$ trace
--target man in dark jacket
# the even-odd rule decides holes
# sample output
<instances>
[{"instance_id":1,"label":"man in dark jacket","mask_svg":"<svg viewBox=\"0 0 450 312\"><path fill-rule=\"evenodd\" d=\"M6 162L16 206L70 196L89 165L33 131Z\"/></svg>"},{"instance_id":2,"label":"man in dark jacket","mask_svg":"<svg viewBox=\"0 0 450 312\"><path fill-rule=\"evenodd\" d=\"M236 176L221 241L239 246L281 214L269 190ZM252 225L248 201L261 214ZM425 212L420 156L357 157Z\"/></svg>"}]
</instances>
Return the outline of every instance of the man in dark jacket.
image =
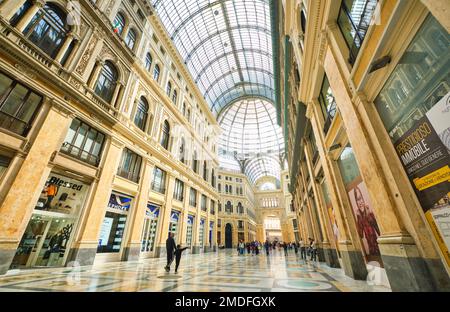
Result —
<instances>
[{"instance_id":1,"label":"man in dark jacket","mask_svg":"<svg viewBox=\"0 0 450 312\"><path fill-rule=\"evenodd\" d=\"M165 267L166 272L169 272L170 270L170 266L172 262L174 257L174 253L176 249L176 244L173 237L174 237L174 234L173 233L169 233L169 236L167 240L166 241L167 262L167 264Z\"/></svg>"}]
</instances>

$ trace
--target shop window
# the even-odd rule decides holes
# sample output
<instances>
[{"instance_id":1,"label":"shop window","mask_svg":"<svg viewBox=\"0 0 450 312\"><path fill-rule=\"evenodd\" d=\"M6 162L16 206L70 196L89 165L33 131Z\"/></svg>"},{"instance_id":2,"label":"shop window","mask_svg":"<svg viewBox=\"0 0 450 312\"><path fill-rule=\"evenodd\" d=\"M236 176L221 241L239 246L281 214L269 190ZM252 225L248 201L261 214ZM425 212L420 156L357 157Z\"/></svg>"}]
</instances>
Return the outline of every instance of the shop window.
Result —
<instances>
[{"instance_id":1,"label":"shop window","mask_svg":"<svg viewBox=\"0 0 450 312\"><path fill-rule=\"evenodd\" d=\"M43 8L39 10L25 29L23 33L28 39L41 49L41 50L52 58L55 58L66 39L67 35L70 31L70 27L66 24L67 16L58 6L51 4L46 4Z\"/></svg>"},{"instance_id":2,"label":"shop window","mask_svg":"<svg viewBox=\"0 0 450 312\"><path fill-rule=\"evenodd\" d=\"M144 224L142 233L141 246L141 252L153 252L156 240L158 220L160 211L160 206L149 203L148 202L144 219Z\"/></svg>"},{"instance_id":3,"label":"shop window","mask_svg":"<svg viewBox=\"0 0 450 312\"><path fill-rule=\"evenodd\" d=\"M170 132L170 126L167 120L165 120L162 127L162 131L161 140L160 142L161 146L167 150L168 150L169 146Z\"/></svg>"},{"instance_id":4,"label":"shop window","mask_svg":"<svg viewBox=\"0 0 450 312\"><path fill-rule=\"evenodd\" d=\"M337 107L336 102L329 83L327 76L325 74L322 84L321 90L318 98L325 121L324 124L324 133L327 133L336 114Z\"/></svg>"},{"instance_id":5,"label":"shop window","mask_svg":"<svg viewBox=\"0 0 450 312\"><path fill-rule=\"evenodd\" d=\"M193 207L197 207L197 191L193 188L191 186L190 191L189 205Z\"/></svg>"},{"instance_id":6,"label":"shop window","mask_svg":"<svg viewBox=\"0 0 450 312\"><path fill-rule=\"evenodd\" d=\"M173 197L175 199L182 202L184 198L184 183L180 180L176 179L175 182Z\"/></svg>"},{"instance_id":7,"label":"shop window","mask_svg":"<svg viewBox=\"0 0 450 312\"><path fill-rule=\"evenodd\" d=\"M450 36L444 27L430 14L423 23L380 92L374 102L386 130L425 215L431 227L446 261L450 263L449 252L450 248L449 233L450 198L448 179L444 178L449 173L450 155L450 57Z\"/></svg>"},{"instance_id":8,"label":"shop window","mask_svg":"<svg viewBox=\"0 0 450 312\"><path fill-rule=\"evenodd\" d=\"M380 231L375 217L366 186L361 176L353 151L352 147L349 145L345 147L337 161L352 209L353 215L355 219L357 230L363 246L364 253L367 261L376 261L382 263L377 241ZM314 201L311 202L315 210L315 205Z\"/></svg>"},{"instance_id":9,"label":"shop window","mask_svg":"<svg viewBox=\"0 0 450 312\"><path fill-rule=\"evenodd\" d=\"M372 16L377 5L378 0L367 0L363 1L359 0L342 0L337 22L347 45L349 49L349 56L348 60L351 65L353 65L356 59L371 22Z\"/></svg>"},{"instance_id":10,"label":"shop window","mask_svg":"<svg viewBox=\"0 0 450 312\"><path fill-rule=\"evenodd\" d=\"M166 176L166 172L161 169L157 167L155 167L153 173L152 190L162 194L165 194Z\"/></svg>"},{"instance_id":11,"label":"shop window","mask_svg":"<svg viewBox=\"0 0 450 312\"><path fill-rule=\"evenodd\" d=\"M116 253L120 252L126 228L127 219L131 206L132 198L128 196L112 193L108 204L106 214L100 229L100 236L99 234L97 253Z\"/></svg>"},{"instance_id":12,"label":"shop window","mask_svg":"<svg viewBox=\"0 0 450 312\"><path fill-rule=\"evenodd\" d=\"M128 149L129 148L125 148L122 154L122 158L118 170L117 175L118 175L129 180L137 183L139 182L139 178L142 161L142 157Z\"/></svg>"},{"instance_id":13,"label":"shop window","mask_svg":"<svg viewBox=\"0 0 450 312\"><path fill-rule=\"evenodd\" d=\"M118 78L118 73L116 68L110 61L106 61L101 71L96 84L94 91L97 95L105 101L109 103L112 101Z\"/></svg>"},{"instance_id":14,"label":"shop window","mask_svg":"<svg viewBox=\"0 0 450 312\"><path fill-rule=\"evenodd\" d=\"M65 154L83 161L94 166L98 166L100 161L101 152L102 152L105 139L105 135L87 124L78 119L74 119L71 124L63 144L60 151Z\"/></svg>"},{"instance_id":15,"label":"shop window","mask_svg":"<svg viewBox=\"0 0 450 312\"><path fill-rule=\"evenodd\" d=\"M37 112L41 105L42 100L42 96L37 94L33 91L16 81L1 73L0 74L0 127L7 130L23 136L27 135Z\"/></svg>"},{"instance_id":16,"label":"shop window","mask_svg":"<svg viewBox=\"0 0 450 312\"><path fill-rule=\"evenodd\" d=\"M134 124L143 131L145 131L146 123L147 122L149 106L147 100L143 97L141 97L138 102L134 119Z\"/></svg>"}]
</instances>

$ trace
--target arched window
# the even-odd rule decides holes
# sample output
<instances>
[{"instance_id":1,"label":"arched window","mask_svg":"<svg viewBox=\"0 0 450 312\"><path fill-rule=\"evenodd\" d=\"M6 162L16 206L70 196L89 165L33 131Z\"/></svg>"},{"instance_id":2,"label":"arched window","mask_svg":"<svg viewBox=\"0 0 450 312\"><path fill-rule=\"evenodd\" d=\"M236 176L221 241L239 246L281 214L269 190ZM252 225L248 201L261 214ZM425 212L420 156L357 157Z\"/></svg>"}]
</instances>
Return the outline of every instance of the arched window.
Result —
<instances>
[{"instance_id":1,"label":"arched window","mask_svg":"<svg viewBox=\"0 0 450 312\"><path fill-rule=\"evenodd\" d=\"M167 120L165 120L163 124L162 131L161 139L160 144L167 150L169 146L170 130L170 126Z\"/></svg>"},{"instance_id":2,"label":"arched window","mask_svg":"<svg viewBox=\"0 0 450 312\"><path fill-rule=\"evenodd\" d=\"M125 44L127 45L130 50L133 50L135 45L137 36L135 31L132 29L130 29L127 35L125 40Z\"/></svg>"},{"instance_id":3,"label":"arched window","mask_svg":"<svg viewBox=\"0 0 450 312\"><path fill-rule=\"evenodd\" d=\"M145 61L145 67L147 71L150 71L152 63L152 57L150 53L147 53Z\"/></svg>"},{"instance_id":4,"label":"arched window","mask_svg":"<svg viewBox=\"0 0 450 312\"><path fill-rule=\"evenodd\" d=\"M243 214L244 212L243 206L242 205L240 201L237 206L237 211L239 214Z\"/></svg>"},{"instance_id":5,"label":"arched window","mask_svg":"<svg viewBox=\"0 0 450 312\"><path fill-rule=\"evenodd\" d=\"M182 112L183 116L186 116L186 103L183 103L182 108Z\"/></svg>"},{"instance_id":6,"label":"arched window","mask_svg":"<svg viewBox=\"0 0 450 312\"><path fill-rule=\"evenodd\" d=\"M198 152L194 151L193 158L193 168L192 168L195 173L198 173L198 160L197 153Z\"/></svg>"},{"instance_id":7,"label":"arched window","mask_svg":"<svg viewBox=\"0 0 450 312\"><path fill-rule=\"evenodd\" d=\"M115 18L113 24L113 29L114 33L118 34L119 36L122 35L125 25L125 20L124 16L120 13L118 13Z\"/></svg>"},{"instance_id":8,"label":"arched window","mask_svg":"<svg viewBox=\"0 0 450 312\"><path fill-rule=\"evenodd\" d=\"M147 100L143 97L141 97L137 105L134 121L135 125L141 129L141 130L145 131L145 128L148 115L149 106Z\"/></svg>"},{"instance_id":9,"label":"arched window","mask_svg":"<svg viewBox=\"0 0 450 312\"><path fill-rule=\"evenodd\" d=\"M155 66L153 74L153 77L155 81L159 82L160 70L160 68L158 64L156 65Z\"/></svg>"},{"instance_id":10,"label":"arched window","mask_svg":"<svg viewBox=\"0 0 450 312\"><path fill-rule=\"evenodd\" d=\"M215 186L215 172L213 168L211 171L211 184L214 188Z\"/></svg>"},{"instance_id":11,"label":"arched window","mask_svg":"<svg viewBox=\"0 0 450 312\"><path fill-rule=\"evenodd\" d=\"M176 106L177 102L177 92L175 89L173 92L172 99L172 101Z\"/></svg>"},{"instance_id":12,"label":"arched window","mask_svg":"<svg viewBox=\"0 0 450 312\"><path fill-rule=\"evenodd\" d=\"M233 207L230 201L227 201L226 205L225 206L225 211L228 213L232 213L233 211Z\"/></svg>"},{"instance_id":13,"label":"arched window","mask_svg":"<svg viewBox=\"0 0 450 312\"><path fill-rule=\"evenodd\" d=\"M189 107L187 110L187 119L190 123L190 119L191 113Z\"/></svg>"},{"instance_id":14,"label":"arched window","mask_svg":"<svg viewBox=\"0 0 450 312\"><path fill-rule=\"evenodd\" d=\"M181 162L184 163L185 163L185 142L184 138L181 138L180 150L179 151L180 155L179 157Z\"/></svg>"},{"instance_id":15,"label":"arched window","mask_svg":"<svg viewBox=\"0 0 450 312\"><path fill-rule=\"evenodd\" d=\"M171 93L172 86L170 80L167 85L166 92L169 97L170 97Z\"/></svg>"},{"instance_id":16,"label":"arched window","mask_svg":"<svg viewBox=\"0 0 450 312\"><path fill-rule=\"evenodd\" d=\"M97 81L95 89L95 93L104 100L109 103L112 99L117 82L118 78L118 74L116 69L114 65L110 61L106 61L101 71Z\"/></svg>"},{"instance_id":17,"label":"arched window","mask_svg":"<svg viewBox=\"0 0 450 312\"><path fill-rule=\"evenodd\" d=\"M66 22L68 16L59 8L52 4L47 4L40 10L39 10L25 29L23 33L26 37L48 55L53 58L55 58L63 44L70 29Z\"/></svg>"}]
</instances>

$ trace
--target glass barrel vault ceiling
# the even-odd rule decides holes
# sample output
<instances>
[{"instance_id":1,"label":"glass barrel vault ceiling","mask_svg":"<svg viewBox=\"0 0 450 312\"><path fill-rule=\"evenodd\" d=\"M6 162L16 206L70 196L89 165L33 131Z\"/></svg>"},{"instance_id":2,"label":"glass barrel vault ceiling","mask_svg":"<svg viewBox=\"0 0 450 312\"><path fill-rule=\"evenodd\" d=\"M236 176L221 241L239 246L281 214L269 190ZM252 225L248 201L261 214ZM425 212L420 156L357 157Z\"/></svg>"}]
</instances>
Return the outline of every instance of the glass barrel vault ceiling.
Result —
<instances>
[{"instance_id":1,"label":"glass barrel vault ceiling","mask_svg":"<svg viewBox=\"0 0 450 312\"><path fill-rule=\"evenodd\" d=\"M272 51L271 30L269 0L152 0L153 5L167 31L185 62L199 88L209 104L212 111L217 116L223 107L241 97L256 95L274 101Z\"/></svg>"},{"instance_id":2,"label":"glass barrel vault ceiling","mask_svg":"<svg viewBox=\"0 0 450 312\"><path fill-rule=\"evenodd\" d=\"M284 148L281 128L276 125L276 112L274 106L274 88L271 29L269 0L150 0L153 6L184 61L193 78L222 127L223 132L220 140L219 155L222 168L246 173L253 183L262 176L270 175L280 179L280 156Z\"/></svg>"}]
</instances>

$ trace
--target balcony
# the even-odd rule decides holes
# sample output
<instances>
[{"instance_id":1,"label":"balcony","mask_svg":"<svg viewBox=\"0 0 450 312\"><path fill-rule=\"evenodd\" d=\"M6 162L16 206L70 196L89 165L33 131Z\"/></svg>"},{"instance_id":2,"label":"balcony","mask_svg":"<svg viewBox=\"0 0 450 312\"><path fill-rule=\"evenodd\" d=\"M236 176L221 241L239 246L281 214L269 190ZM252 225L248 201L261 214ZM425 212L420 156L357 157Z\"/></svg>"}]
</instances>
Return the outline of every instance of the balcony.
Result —
<instances>
[{"instance_id":1,"label":"balcony","mask_svg":"<svg viewBox=\"0 0 450 312\"><path fill-rule=\"evenodd\" d=\"M117 175L121 177L129 180L136 183L139 183L139 173L136 173L128 171L122 168L119 168Z\"/></svg>"},{"instance_id":2,"label":"balcony","mask_svg":"<svg viewBox=\"0 0 450 312\"><path fill-rule=\"evenodd\" d=\"M31 125L26 122L6 113L7 112L0 111L0 127L17 134L21 136L26 136L31 127Z\"/></svg>"},{"instance_id":3,"label":"balcony","mask_svg":"<svg viewBox=\"0 0 450 312\"><path fill-rule=\"evenodd\" d=\"M67 142L64 142L62 146L60 151L65 154L72 157L97 167L98 166L100 161L100 157L87 152Z\"/></svg>"}]
</instances>

